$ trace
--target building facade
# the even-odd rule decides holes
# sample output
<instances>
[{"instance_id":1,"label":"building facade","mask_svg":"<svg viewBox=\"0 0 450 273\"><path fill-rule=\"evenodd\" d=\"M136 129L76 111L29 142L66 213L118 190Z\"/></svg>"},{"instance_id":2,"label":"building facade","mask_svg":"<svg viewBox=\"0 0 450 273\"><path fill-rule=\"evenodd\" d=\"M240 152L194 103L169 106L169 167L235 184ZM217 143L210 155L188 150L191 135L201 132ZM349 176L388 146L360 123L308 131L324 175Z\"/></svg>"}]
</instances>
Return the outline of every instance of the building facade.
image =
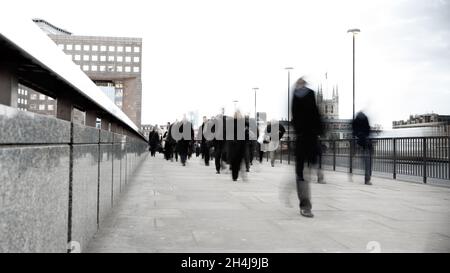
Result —
<instances>
[{"instance_id":1,"label":"building facade","mask_svg":"<svg viewBox=\"0 0 450 273\"><path fill-rule=\"evenodd\" d=\"M410 115L409 119L407 120L392 121L392 128L395 129L408 128L431 127L437 127L450 124L450 115L441 115L433 113L432 114Z\"/></svg>"},{"instance_id":2,"label":"building facade","mask_svg":"<svg viewBox=\"0 0 450 273\"><path fill-rule=\"evenodd\" d=\"M67 31L57 27L41 19L34 19L33 21L65 52L68 58L74 62L139 128L141 124L142 92L141 70L142 52L142 38L136 38L113 37L93 36L77 36ZM39 113L50 114L56 106L55 102L50 98L41 98L40 94L22 85L22 89L26 90L27 94L19 97L24 97L25 101L20 104L20 108ZM36 97L32 94L36 94L38 99L32 99ZM35 101L40 103L33 103Z\"/></svg>"}]
</instances>

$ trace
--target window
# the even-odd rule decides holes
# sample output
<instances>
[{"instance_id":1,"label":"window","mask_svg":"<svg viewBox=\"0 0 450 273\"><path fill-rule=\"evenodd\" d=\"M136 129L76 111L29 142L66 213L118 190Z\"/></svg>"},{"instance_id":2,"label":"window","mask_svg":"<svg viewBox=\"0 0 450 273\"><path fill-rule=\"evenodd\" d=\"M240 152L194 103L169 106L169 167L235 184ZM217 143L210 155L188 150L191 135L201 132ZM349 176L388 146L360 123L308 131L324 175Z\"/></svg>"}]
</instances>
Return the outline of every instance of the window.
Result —
<instances>
[{"instance_id":1,"label":"window","mask_svg":"<svg viewBox=\"0 0 450 273\"><path fill-rule=\"evenodd\" d=\"M19 104L21 103L21 99L19 98L17 99Z\"/></svg>"},{"instance_id":2,"label":"window","mask_svg":"<svg viewBox=\"0 0 450 273\"><path fill-rule=\"evenodd\" d=\"M117 66L116 69L117 72L122 72L123 70L122 66Z\"/></svg>"},{"instance_id":3,"label":"window","mask_svg":"<svg viewBox=\"0 0 450 273\"><path fill-rule=\"evenodd\" d=\"M100 61L102 62L106 61L106 56L102 55L101 57L100 55Z\"/></svg>"},{"instance_id":4,"label":"window","mask_svg":"<svg viewBox=\"0 0 450 273\"><path fill-rule=\"evenodd\" d=\"M117 48L117 52L123 52L123 46L118 46Z\"/></svg>"},{"instance_id":5,"label":"window","mask_svg":"<svg viewBox=\"0 0 450 273\"><path fill-rule=\"evenodd\" d=\"M81 45L75 45L75 50L80 51L81 49Z\"/></svg>"},{"instance_id":6,"label":"window","mask_svg":"<svg viewBox=\"0 0 450 273\"><path fill-rule=\"evenodd\" d=\"M75 55L74 58L74 60L79 61L81 60L81 56L79 55Z\"/></svg>"},{"instance_id":7,"label":"window","mask_svg":"<svg viewBox=\"0 0 450 273\"><path fill-rule=\"evenodd\" d=\"M103 72L105 71L105 66L103 65L100 66L100 71Z\"/></svg>"},{"instance_id":8,"label":"window","mask_svg":"<svg viewBox=\"0 0 450 273\"><path fill-rule=\"evenodd\" d=\"M89 65L83 65L83 70L85 71L89 71Z\"/></svg>"},{"instance_id":9,"label":"window","mask_svg":"<svg viewBox=\"0 0 450 273\"><path fill-rule=\"evenodd\" d=\"M108 65L107 70L109 72L113 72L114 70L114 66L112 65Z\"/></svg>"},{"instance_id":10,"label":"window","mask_svg":"<svg viewBox=\"0 0 450 273\"><path fill-rule=\"evenodd\" d=\"M126 58L125 56L125 61L127 62L131 62L131 57L127 56Z\"/></svg>"},{"instance_id":11,"label":"window","mask_svg":"<svg viewBox=\"0 0 450 273\"><path fill-rule=\"evenodd\" d=\"M126 52L131 52L131 48L132 47L128 46L125 48Z\"/></svg>"},{"instance_id":12,"label":"window","mask_svg":"<svg viewBox=\"0 0 450 273\"><path fill-rule=\"evenodd\" d=\"M140 51L140 47L134 47L134 51L135 53L139 53Z\"/></svg>"},{"instance_id":13,"label":"window","mask_svg":"<svg viewBox=\"0 0 450 273\"><path fill-rule=\"evenodd\" d=\"M26 106L27 104L27 100L25 98L24 103Z\"/></svg>"},{"instance_id":14,"label":"window","mask_svg":"<svg viewBox=\"0 0 450 273\"><path fill-rule=\"evenodd\" d=\"M114 60L114 56L108 56L108 61L113 62Z\"/></svg>"},{"instance_id":15,"label":"window","mask_svg":"<svg viewBox=\"0 0 450 273\"><path fill-rule=\"evenodd\" d=\"M67 44L66 47L67 50L73 50L73 48L72 44Z\"/></svg>"},{"instance_id":16,"label":"window","mask_svg":"<svg viewBox=\"0 0 450 273\"><path fill-rule=\"evenodd\" d=\"M133 60L133 62L138 63L140 59L139 57L134 57Z\"/></svg>"},{"instance_id":17,"label":"window","mask_svg":"<svg viewBox=\"0 0 450 273\"><path fill-rule=\"evenodd\" d=\"M117 62L123 62L123 58L124 57L120 56L115 57L117 58Z\"/></svg>"},{"instance_id":18,"label":"window","mask_svg":"<svg viewBox=\"0 0 450 273\"><path fill-rule=\"evenodd\" d=\"M109 46L108 50L111 52L114 52L115 51L115 47L113 46Z\"/></svg>"},{"instance_id":19,"label":"window","mask_svg":"<svg viewBox=\"0 0 450 273\"><path fill-rule=\"evenodd\" d=\"M92 65L91 67L91 71L97 71L97 65Z\"/></svg>"},{"instance_id":20,"label":"window","mask_svg":"<svg viewBox=\"0 0 450 273\"><path fill-rule=\"evenodd\" d=\"M45 95L41 94L39 96L39 100L45 100L46 99Z\"/></svg>"},{"instance_id":21,"label":"window","mask_svg":"<svg viewBox=\"0 0 450 273\"><path fill-rule=\"evenodd\" d=\"M90 50L90 46L88 45L84 45L83 48L84 51L89 51Z\"/></svg>"},{"instance_id":22,"label":"window","mask_svg":"<svg viewBox=\"0 0 450 273\"><path fill-rule=\"evenodd\" d=\"M125 68L125 72L131 72L131 67L130 66L126 66Z\"/></svg>"},{"instance_id":23,"label":"window","mask_svg":"<svg viewBox=\"0 0 450 273\"><path fill-rule=\"evenodd\" d=\"M51 97L47 97L47 98L49 101L53 101L55 100Z\"/></svg>"},{"instance_id":24,"label":"window","mask_svg":"<svg viewBox=\"0 0 450 273\"><path fill-rule=\"evenodd\" d=\"M98 61L98 56L96 55L92 55L91 58L92 61Z\"/></svg>"},{"instance_id":25,"label":"window","mask_svg":"<svg viewBox=\"0 0 450 273\"><path fill-rule=\"evenodd\" d=\"M39 110L45 110L45 105L43 104L39 104Z\"/></svg>"},{"instance_id":26,"label":"window","mask_svg":"<svg viewBox=\"0 0 450 273\"><path fill-rule=\"evenodd\" d=\"M33 100L37 100L37 94L34 94L34 93L30 95L30 99Z\"/></svg>"},{"instance_id":27,"label":"window","mask_svg":"<svg viewBox=\"0 0 450 273\"><path fill-rule=\"evenodd\" d=\"M83 61L89 61L89 55L83 55Z\"/></svg>"},{"instance_id":28,"label":"window","mask_svg":"<svg viewBox=\"0 0 450 273\"><path fill-rule=\"evenodd\" d=\"M27 95L28 94L27 90L24 90L24 94Z\"/></svg>"},{"instance_id":29,"label":"window","mask_svg":"<svg viewBox=\"0 0 450 273\"><path fill-rule=\"evenodd\" d=\"M98 46L97 45L93 45L92 47L92 51L98 51Z\"/></svg>"},{"instance_id":30,"label":"window","mask_svg":"<svg viewBox=\"0 0 450 273\"><path fill-rule=\"evenodd\" d=\"M139 71L139 67L133 67L133 72L138 73Z\"/></svg>"},{"instance_id":31,"label":"window","mask_svg":"<svg viewBox=\"0 0 450 273\"><path fill-rule=\"evenodd\" d=\"M101 47L100 45L100 50L104 52L105 50L106 52L106 46L102 45Z\"/></svg>"},{"instance_id":32,"label":"window","mask_svg":"<svg viewBox=\"0 0 450 273\"><path fill-rule=\"evenodd\" d=\"M54 105L47 105L47 109L50 111L53 111L54 109Z\"/></svg>"}]
</instances>

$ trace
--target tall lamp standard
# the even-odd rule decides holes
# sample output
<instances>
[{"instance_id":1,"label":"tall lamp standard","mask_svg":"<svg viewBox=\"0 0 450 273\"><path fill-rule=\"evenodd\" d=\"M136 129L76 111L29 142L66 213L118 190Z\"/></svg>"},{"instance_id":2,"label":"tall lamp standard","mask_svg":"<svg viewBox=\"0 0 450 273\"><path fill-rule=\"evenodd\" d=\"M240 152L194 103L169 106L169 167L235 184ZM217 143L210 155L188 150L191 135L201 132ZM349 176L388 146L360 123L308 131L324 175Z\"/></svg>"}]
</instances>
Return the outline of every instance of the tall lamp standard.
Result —
<instances>
[{"instance_id":1,"label":"tall lamp standard","mask_svg":"<svg viewBox=\"0 0 450 273\"><path fill-rule=\"evenodd\" d=\"M256 105L257 99L257 90L259 90L259 88L257 87L252 88L254 91L254 106L255 120L258 125L257 114L257 106L256 108L257 103Z\"/></svg>"},{"instance_id":2,"label":"tall lamp standard","mask_svg":"<svg viewBox=\"0 0 450 273\"><path fill-rule=\"evenodd\" d=\"M354 120L355 116L355 37L359 32L360 34L360 29L356 29L356 28L354 29L350 29L346 32L348 33L352 33L353 39L353 106L352 117Z\"/></svg>"},{"instance_id":3,"label":"tall lamp standard","mask_svg":"<svg viewBox=\"0 0 450 273\"><path fill-rule=\"evenodd\" d=\"M287 134L288 152L288 164L290 164L290 132L289 134L290 128L290 71L294 68L292 67L287 67L284 69L288 71L288 102L288 110L287 129Z\"/></svg>"}]
</instances>

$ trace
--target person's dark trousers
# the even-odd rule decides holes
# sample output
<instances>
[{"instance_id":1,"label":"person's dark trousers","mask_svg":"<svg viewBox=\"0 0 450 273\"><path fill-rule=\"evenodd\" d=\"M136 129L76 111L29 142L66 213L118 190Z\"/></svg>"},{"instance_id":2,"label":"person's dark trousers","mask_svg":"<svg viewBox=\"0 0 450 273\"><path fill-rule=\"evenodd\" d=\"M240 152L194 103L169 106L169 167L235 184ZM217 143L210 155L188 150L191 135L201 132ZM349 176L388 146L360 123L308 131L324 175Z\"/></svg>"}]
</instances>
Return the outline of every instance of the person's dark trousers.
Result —
<instances>
[{"instance_id":1,"label":"person's dark trousers","mask_svg":"<svg viewBox=\"0 0 450 273\"><path fill-rule=\"evenodd\" d=\"M259 151L259 161L261 164L263 159L264 153L263 151Z\"/></svg>"},{"instance_id":2,"label":"person's dark trousers","mask_svg":"<svg viewBox=\"0 0 450 273\"><path fill-rule=\"evenodd\" d=\"M210 157L209 146L208 144L204 143L202 145L202 153L204 161L206 166L209 166Z\"/></svg>"},{"instance_id":3,"label":"person's dark trousers","mask_svg":"<svg viewBox=\"0 0 450 273\"><path fill-rule=\"evenodd\" d=\"M371 164L371 149L368 147L363 147L362 152L363 152L363 156L365 171L365 183L366 183L370 182L371 178L372 167Z\"/></svg>"},{"instance_id":4,"label":"person's dark trousers","mask_svg":"<svg viewBox=\"0 0 450 273\"><path fill-rule=\"evenodd\" d=\"M255 146L255 141L250 141L249 146L249 159L251 166L253 163L253 161L255 148L256 144Z\"/></svg>"},{"instance_id":5,"label":"person's dark trousers","mask_svg":"<svg viewBox=\"0 0 450 273\"><path fill-rule=\"evenodd\" d=\"M295 147L296 155L296 179L297 193L299 201L299 206L301 210L311 210L312 206L310 199L311 199L310 186L310 181L304 179L304 165L306 162L311 165L316 163L317 159L317 146L318 144L315 138L308 138L297 137L296 148Z\"/></svg>"},{"instance_id":6,"label":"person's dark trousers","mask_svg":"<svg viewBox=\"0 0 450 273\"><path fill-rule=\"evenodd\" d=\"M250 167L251 157L250 158L251 148L251 143L247 143L246 141L244 148L244 157L245 161L246 171L249 171Z\"/></svg>"},{"instance_id":7,"label":"person's dark trousers","mask_svg":"<svg viewBox=\"0 0 450 273\"><path fill-rule=\"evenodd\" d=\"M217 142L215 145L215 164L216 170L219 174L221 166L222 153L223 143L221 142Z\"/></svg>"},{"instance_id":8,"label":"person's dark trousers","mask_svg":"<svg viewBox=\"0 0 450 273\"><path fill-rule=\"evenodd\" d=\"M234 141L230 143L230 151L229 155L230 159L230 163L232 172L232 179L235 180L238 178L242 160L243 160L245 153L245 142L243 141Z\"/></svg>"}]
</instances>

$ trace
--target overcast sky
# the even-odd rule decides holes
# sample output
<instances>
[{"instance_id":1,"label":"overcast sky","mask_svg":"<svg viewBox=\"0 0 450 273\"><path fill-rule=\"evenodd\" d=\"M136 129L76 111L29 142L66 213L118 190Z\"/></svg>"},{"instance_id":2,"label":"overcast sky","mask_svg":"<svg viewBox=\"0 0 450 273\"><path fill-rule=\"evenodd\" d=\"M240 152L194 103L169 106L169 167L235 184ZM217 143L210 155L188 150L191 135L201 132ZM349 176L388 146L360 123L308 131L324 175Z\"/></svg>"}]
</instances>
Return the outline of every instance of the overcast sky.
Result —
<instances>
[{"instance_id":1,"label":"overcast sky","mask_svg":"<svg viewBox=\"0 0 450 273\"><path fill-rule=\"evenodd\" d=\"M352 113L352 36L346 33L349 28L360 28L361 32L356 38L356 109L366 109L373 123L382 124L384 128L390 128L392 120L405 119L411 114L429 113L450 114L450 1L438 0L315 1L209 0L169 0L159 1L129 0L125 1L97 0L60 1L50 0L14 0L1 5L22 10L16 15L32 18L41 18L76 35L93 35L143 37L142 66L143 86L142 123L163 124L183 116L189 110L199 110L200 116L216 114L221 107L226 107L228 112L233 110L233 100L238 100L241 111L254 113L254 94L251 87L258 87L257 110L267 112L270 118L287 118L287 73L283 67L293 66L292 81L302 75L308 75L314 87L321 83L331 97L332 85L340 86L340 118L350 118Z\"/></svg>"}]
</instances>

